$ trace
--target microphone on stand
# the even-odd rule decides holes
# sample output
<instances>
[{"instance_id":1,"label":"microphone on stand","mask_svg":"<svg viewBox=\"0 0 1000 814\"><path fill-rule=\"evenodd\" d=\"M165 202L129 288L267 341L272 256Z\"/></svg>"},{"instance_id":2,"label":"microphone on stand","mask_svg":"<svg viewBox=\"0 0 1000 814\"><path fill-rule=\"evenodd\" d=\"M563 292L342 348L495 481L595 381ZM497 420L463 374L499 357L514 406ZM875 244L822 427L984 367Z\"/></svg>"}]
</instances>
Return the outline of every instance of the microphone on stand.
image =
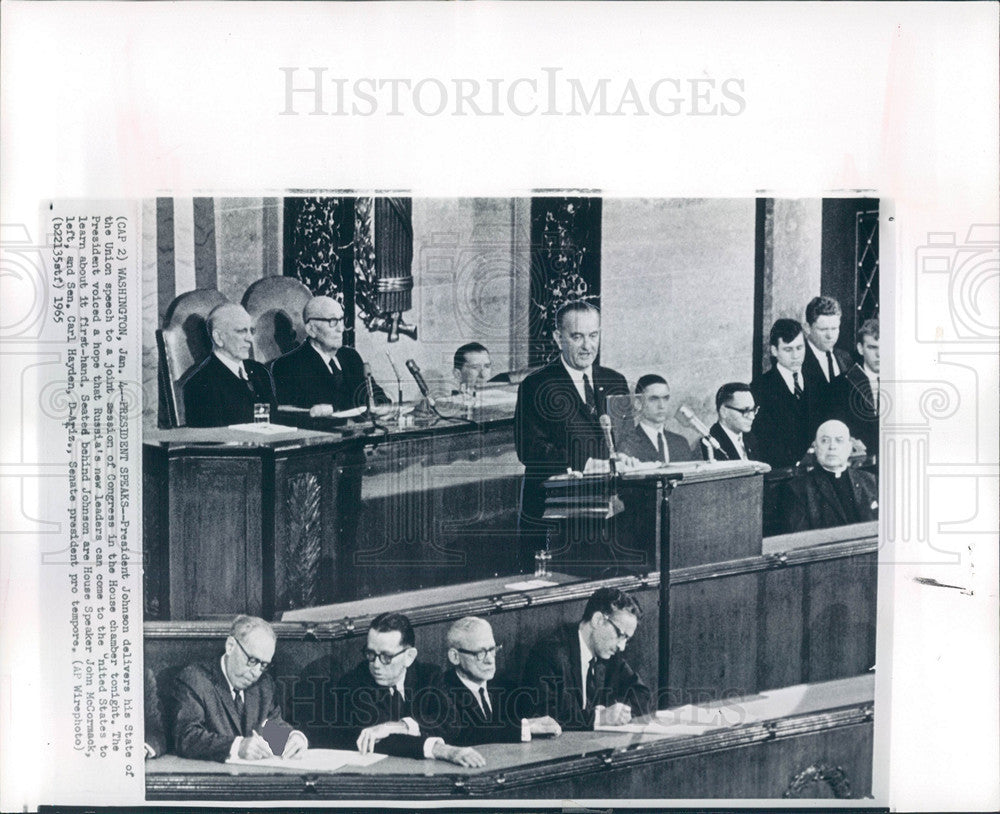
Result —
<instances>
[{"instance_id":1,"label":"microphone on stand","mask_svg":"<svg viewBox=\"0 0 1000 814\"><path fill-rule=\"evenodd\" d=\"M422 395L426 400L429 406L434 409L435 405L435 401L430 394L429 389L416 362L412 359L408 359L405 363L406 368L408 369L415 381Z\"/></svg>"},{"instance_id":2,"label":"microphone on stand","mask_svg":"<svg viewBox=\"0 0 1000 814\"><path fill-rule=\"evenodd\" d=\"M612 476L616 475L615 447L612 435L610 416L603 414L599 416L599 422L607 445L609 450L609 465Z\"/></svg>"},{"instance_id":3,"label":"microphone on stand","mask_svg":"<svg viewBox=\"0 0 1000 814\"><path fill-rule=\"evenodd\" d=\"M363 365L363 374L365 382L366 398L366 405L368 413L373 416L374 414L374 403L373 380L370 366L366 361Z\"/></svg>"},{"instance_id":4,"label":"microphone on stand","mask_svg":"<svg viewBox=\"0 0 1000 814\"><path fill-rule=\"evenodd\" d=\"M714 461L714 454L718 454L727 459L728 457L721 447L718 441L711 434L709 429L693 412L687 405L681 405L677 413L684 421L701 435L702 441L709 449L710 458Z\"/></svg>"},{"instance_id":5,"label":"microphone on stand","mask_svg":"<svg viewBox=\"0 0 1000 814\"><path fill-rule=\"evenodd\" d=\"M401 420L402 416L403 393L402 389L400 373L391 356L387 351L386 353L387 359L388 359L393 370L397 383L397 421Z\"/></svg>"}]
</instances>

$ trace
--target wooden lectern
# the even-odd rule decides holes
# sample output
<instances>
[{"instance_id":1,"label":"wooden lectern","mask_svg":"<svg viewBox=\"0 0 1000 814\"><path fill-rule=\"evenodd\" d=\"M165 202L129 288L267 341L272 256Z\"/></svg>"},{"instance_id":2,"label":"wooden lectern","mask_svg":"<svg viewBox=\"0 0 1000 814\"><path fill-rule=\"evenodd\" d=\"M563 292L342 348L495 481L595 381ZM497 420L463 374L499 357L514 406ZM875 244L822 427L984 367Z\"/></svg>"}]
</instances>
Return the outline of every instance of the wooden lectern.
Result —
<instances>
[{"instance_id":1,"label":"wooden lectern","mask_svg":"<svg viewBox=\"0 0 1000 814\"><path fill-rule=\"evenodd\" d=\"M558 541L551 549L553 569L561 572L590 571L589 576L609 576L611 571L657 573L659 577L658 685L662 693L669 688L669 574L672 569L760 556L762 548L762 513L763 475L770 467L758 461L690 462L644 467L612 475L559 475L546 481L546 520L559 521L559 530L551 538Z\"/></svg>"}]
</instances>

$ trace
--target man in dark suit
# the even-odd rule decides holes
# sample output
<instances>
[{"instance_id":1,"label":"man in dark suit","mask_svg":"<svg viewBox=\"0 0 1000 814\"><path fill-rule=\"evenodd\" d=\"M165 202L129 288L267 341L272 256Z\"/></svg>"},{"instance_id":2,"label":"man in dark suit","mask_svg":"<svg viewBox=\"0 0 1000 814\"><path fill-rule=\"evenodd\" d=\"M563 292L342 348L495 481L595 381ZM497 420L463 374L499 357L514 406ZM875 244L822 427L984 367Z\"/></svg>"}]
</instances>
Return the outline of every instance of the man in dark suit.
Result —
<instances>
[{"instance_id":1,"label":"man in dark suit","mask_svg":"<svg viewBox=\"0 0 1000 814\"><path fill-rule=\"evenodd\" d=\"M283 721L272 680L266 671L272 660L276 642L274 631L264 619L242 615L235 618L221 659L187 666L177 677L174 689L176 716L174 722L174 748L180 757L221 761L237 757L250 760L273 757L270 743L281 744L279 754L285 758L297 758L308 746L306 736Z\"/></svg>"},{"instance_id":2,"label":"man in dark suit","mask_svg":"<svg viewBox=\"0 0 1000 814\"><path fill-rule=\"evenodd\" d=\"M523 734L530 739L530 735L560 735L562 727L550 716L529 718L531 704L527 693L495 680L498 653L502 647L495 642L491 626L486 620L475 617L465 617L452 624L447 633L447 657L450 665L442 679L442 689L447 693L454 716L449 727L451 740L458 745L473 745L491 742L519 742Z\"/></svg>"},{"instance_id":3,"label":"man in dark suit","mask_svg":"<svg viewBox=\"0 0 1000 814\"><path fill-rule=\"evenodd\" d=\"M346 749L356 748L362 753L377 752L416 759L427 758L443 759L464 766L484 766L486 761L474 749L449 745L444 741L452 715L446 695L440 690L440 672L436 667L416 661L417 653L412 625L404 614L384 613L372 620L366 639L365 660L340 678L330 692L325 707L323 727L314 733L314 739L331 742L335 747Z\"/></svg>"},{"instance_id":4,"label":"man in dark suit","mask_svg":"<svg viewBox=\"0 0 1000 814\"><path fill-rule=\"evenodd\" d=\"M853 364L850 353L835 347L839 338L842 312L839 302L835 299L827 296L814 297L807 305L805 311L807 335L806 352L802 367L802 373L806 389L811 391L815 407L816 426L829 418L838 417L840 410L838 398L841 392L839 385L842 376Z\"/></svg>"},{"instance_id":5,"label":"man in dark suit","mask_svg":"<svg viewBox=\"0 0 1000 814\"><path fill-rule=\"evenodd\" d=\"M760 459L774 467L793 467L809 449L816 425L817 395L803 379L802 367L805 356L805 341L800 323L794 320L782 318L774 322L769 339L770 349L774 362L771 369L753 382L751 388L759 411L751 428L758 442Z\"/></svg>"},{"instance_id":6,"label":"man in dark suit","mask_svg":"<svg viewBox=\"0 0 1000 814\"><path fill-rule=\"evenodd\" d=\"M302 312L307 339L295 349L273 361L271 367L279 404L308 408L318 404L330 404L336 412L365 406L367 401L363 360L353 348L343 346L343 309L337 301L327 295L311 298ZM390 400L379 385L372 380L373 400L376 405L388 404Z\"/></svg>"},{"instance_id":7,"label":"man in dark suit","mask_svg":"<svg viewBox=\"0 0 1000 814\"><path fill-rule=\"evenodd\" d=\"M801 477L792 478L785 487L785 506L788 532L794 532L876 520L878 516L878 493L877 482L873 474L847 466L852 447L850 432L846 424L836 419L825 422L818 428L815 440L815 447L818 466Z\"/></svg>"},{"instance_id":8,"label":"man in dark suit","mask_svg":"<svg viewBox=\"0 0 1000 814\"><path fill-rule=\"evenodd\" d=\"M757 440L751 430L758 411L750 386L740 382L730 382L721 386L716 394L715 401L718 419L710 428L709 433L718 443L721 450L714 453L717 460L757 460L759 453ZM708 459L707 447L702 443L703 458Z\"/></svg>"},{"instance_id":9,"label":"man in dark suit","mask_svg":"<svg viewBox=\"0 0 1000 814\"><path fill-rule=\"evenodd\" d=\"M650 690L628 664L622 653L636 631L642 610L632 597L615 588L600 588L589 598L580 623L563 627L539 641L531 648L526 663L522 686L531 691L535 699L535 714L553 716L564 729L592 729L595 725L621 725L629 723L633 715L646 715L656 708Z\"/></svg>"},{"instance_id":10,"label":"man in dark suit","mask_svg":"<svg viewBox=\"0 0 1000 814\"><path fill-rule=\"evenodd\" d=\"M879 320L875 318L864 321L858 332L857 350L863 362L854 364L841 379L843 392L839 399L843 412L841 417L850 428L853 436L864 444L868 454L878 454L879 421L880 358L879 353Z\"/></svg>"},{"instance_id":11,"label":"man in dark suit","mask_svg":"<svg viewBox=\"0 0 1000 814\"><path fill-rule=\"evenodd\" d=\"M544 510L544 481L553 475L565 473L568 468L583 471L589 459L608 460L609 454L599 422L599 416L607 413L607 399L612 396L628 396L627 380L619 373L596 364L600 343L600 311L585 301L572 301L563 305L556 314L553 337L560 350L559 358L527 376L519 385L514 421L515 446L519 459L525 467L521 496L520 528L523 555L526 565L533 550L544 546L547 527L541 520Z\"/></svg>"},{"instance_id":12,"label":"man in dark suit","mask_svg":"<svg viewBox=\"0 0 1000 814\"><path fill-rule=\"evenodd\" d=\"M184 386L185 423L192 427L213 427L253 422L255 404L267 404L269 412L275 408L274 389L270 375L263 365L250 359L252 347L252 325L250 316L241 306L233 303L224 303L211 310L207 319L207 328L214 350L193 372Z\"/></svg>"},{"instance_id":13,"label":"man in dark suit","mask_svg":"<svg viewBox=\"0 0 1000 814\"><path fill-rule=\"evenodd\" d=\"M639 422L623 433L616 443L616 449L621 453L643 462L660 462L665 463L695 460L688 442L683 436L665 429L670 393L667 381L657 374L647 374L638 379L635 390L634 407Z\"/></svg>"}]
</instances>

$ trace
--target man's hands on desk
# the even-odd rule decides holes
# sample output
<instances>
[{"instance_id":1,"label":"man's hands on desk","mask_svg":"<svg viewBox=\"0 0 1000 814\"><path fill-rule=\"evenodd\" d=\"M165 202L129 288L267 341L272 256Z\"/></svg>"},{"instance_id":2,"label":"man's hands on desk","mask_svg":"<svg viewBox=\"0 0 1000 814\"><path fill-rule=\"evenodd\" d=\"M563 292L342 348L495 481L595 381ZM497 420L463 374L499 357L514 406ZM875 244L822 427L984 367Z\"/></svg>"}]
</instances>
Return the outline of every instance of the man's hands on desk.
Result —
<instances>
[{"instance_id":1,"label":"man's hands on desk","mask_svg":"<svg viewBox=\"0 0 1000 814\"><path fill-rule=\"evenodd\" d=\"M595 707L595 726L615 726L624 725L630 723L632 718L631 709L629 705L618 702L608 707L604 707L599 705Z\"/></svg>"},{"instance_id":2,"label":"man's hands on desk","mask_svg":"<svg viewBox=\"0 0 1000 814\"><path fill-rule=\"evenodd\" d=\"M273 753L266 740L255 732L252 736L241 738L238 748L238 757L245 760L260 760L274 757ZM294 759L301 758L308 746L308 742L304 734L298 731L293 731L289 736L281 756L284 759Z\"/></svg>"}]
</instances>

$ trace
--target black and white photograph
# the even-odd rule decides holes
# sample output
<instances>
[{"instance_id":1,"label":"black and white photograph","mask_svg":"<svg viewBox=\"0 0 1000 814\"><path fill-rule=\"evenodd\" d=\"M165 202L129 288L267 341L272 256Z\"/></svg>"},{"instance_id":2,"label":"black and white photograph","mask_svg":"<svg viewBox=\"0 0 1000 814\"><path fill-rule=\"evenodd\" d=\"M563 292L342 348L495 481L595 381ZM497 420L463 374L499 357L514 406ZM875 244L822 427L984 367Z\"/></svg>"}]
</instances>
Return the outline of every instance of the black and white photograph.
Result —
<instances>
[{"instance_id":1,"label":"black and white photograph","mask_svg":"<svg viewBox=\"0 0 1000 814\"><path fill-rule=\"evenodd\" d=\"M867 797L871 792L877 578L879 345L879 201L870 199L623 199L575 196L444 199L328 195L323 197L158 199L144 204L144 241L153 246L143 284L143 460L144 664L157 689L145 714L166 735L145 767L148 799L381 799L392 786L414 799L727 798ZM284 735L268 748L259 739L262 726L281 723Z\"/></svg>"}]
</instances>

